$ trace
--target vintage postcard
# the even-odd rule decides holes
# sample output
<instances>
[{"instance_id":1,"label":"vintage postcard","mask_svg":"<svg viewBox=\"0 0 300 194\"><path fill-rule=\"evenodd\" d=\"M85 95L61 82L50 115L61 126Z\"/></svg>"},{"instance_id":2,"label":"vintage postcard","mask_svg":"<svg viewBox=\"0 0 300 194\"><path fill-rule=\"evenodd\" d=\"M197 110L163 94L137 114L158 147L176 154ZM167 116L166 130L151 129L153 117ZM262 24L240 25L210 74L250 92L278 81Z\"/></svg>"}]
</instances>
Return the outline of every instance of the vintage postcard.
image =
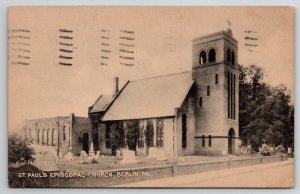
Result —
<instances>
[{"instance_id":1,"label":"vintage postcard","mask_svg":"<svg viewBox=\"0 0 300 194\"><path fill-rule=\"evenodd\" d=\"M104 188L108 187L155 188L292 188L294 184L294 7L288 7L155 7L97 6L41 7L17 6L8 8L8 144L8 181L11 188L27 187L66 188Z\"/></svg>"}]
</instances>

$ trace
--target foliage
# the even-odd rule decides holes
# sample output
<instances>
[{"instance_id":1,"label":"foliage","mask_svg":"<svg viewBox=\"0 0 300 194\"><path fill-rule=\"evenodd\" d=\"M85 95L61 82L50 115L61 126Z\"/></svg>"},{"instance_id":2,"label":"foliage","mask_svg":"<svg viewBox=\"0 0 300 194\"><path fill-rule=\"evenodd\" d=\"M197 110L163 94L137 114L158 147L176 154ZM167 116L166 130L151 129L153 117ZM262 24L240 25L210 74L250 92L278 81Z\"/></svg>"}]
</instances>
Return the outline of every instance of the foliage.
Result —
<instances>
[{"instance_id":1,"label":"foliage","mask_svg":"<svg viewBox=\"0 0 300 194\"><path fill-rule=\"evenodd\" d=\"M8 160L9 164L34 162L32 161L34 160L33 155L35 154L33 148L30 147L31 143L32 143L29 139L21 137L15 134L11 134L8 138L8 151L9 155L8 156Z\"/></svg>"},{"instance_id":2,"label":"foliage","mask_svg":"<svg viewBox=\"0 0 300 194\"><path fill-rule=\"evenodd\" d=\"M145 135L146 143L147 147L153 147L154 130L153 120L147 120Z\"/></svg>"},{"instance_id":3,"label":"foliage","mask_svg":"<svg viewBox=\"0 0 300 194\"><path fill-rule=\"evenodd\" d=\"M239 119L240 135L243 145L251 144L251 147L256 151L258 151L259 146L265 143L271 145L278 145L282 144L286 147L291 145L290 141L287 141L288 137L293 139L293 135L290 131L291 123L290 125L291 105L291 98L285 85L281 85L273 87L264 82L264 70L256 65L251 65L248 67L238 66L241 72L240 79L240 110Z\"/></svg>"},{"instance_id":4,"label":"foliage","mask_svg":"<svg viewBox=\"0 0 300 194\"><path fill-rule=\"evenodd\" d=\"M139 132L138 128L139 124L140 123L136 120L132 121L128 121L127 124L127 131L126 135L128 148L129 150L133 150L135 151L136 149Z\"/></svg>"},{"instance_id":5,"label":"foliage","mask_svg":"<svg viewBox=\"0 0 300 194\"><path fill-rule=\"evenodd\" d=\"M274 151L276 152L274 153L286 153L286 149L282 146L284 145L280 145L276 147Z\"/></svg>"},{"instance_id":6,"label":"foliage","mask_svg":"<svg viewBox=\"0 0 300 194\"><path fill-rule=\"evenodd\" d=\"M98 164L98 161L97 160L93 158L91 161L91 164Z\"/></svg>"},{"instance_id":7,"label":"foliage","mask_svg":"<svg viewBox=\"0 0 300 194\"><path fill-rule=\"evenodd\" d=\"M112 150L113 155L117 154L116 153L116 150L121 148L123 146L124 142L124 132L122 123L118 123L120 124L113 124L106 126L111 128L110 137L110 143Z\"/></svg>"},{"instance_id":8,"label":"foliage","mask_svg":"<svg viewBox=\"0 0 300 194\"><path fill-rule=\"evenodd\" d=\"M271 156L271 147L267 146L269 145L263 144L259 152L260 152L261 155L266 156Z\"/></svg>"}]
</instances>

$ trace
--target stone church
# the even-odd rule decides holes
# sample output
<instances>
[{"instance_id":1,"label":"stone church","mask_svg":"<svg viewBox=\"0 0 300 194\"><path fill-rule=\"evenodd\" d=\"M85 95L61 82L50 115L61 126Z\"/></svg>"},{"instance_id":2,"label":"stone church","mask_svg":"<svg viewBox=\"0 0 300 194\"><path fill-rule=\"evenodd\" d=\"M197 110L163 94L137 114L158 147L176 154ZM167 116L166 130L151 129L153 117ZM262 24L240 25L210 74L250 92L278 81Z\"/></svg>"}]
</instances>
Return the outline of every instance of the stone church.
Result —
<instances>
[{"instance_id":1,"label":"stone church","mask_svg":"<svg viewBox=\"0 0 300 194\"><path fill-rule=\"evenodd\" d=\"M88 110L92 128L90 139L83 143L87 147L93 142L94 148L104 154L113 154L116 149L130 149L135 151L136 155L149 155L149 149L154 148L161 151L168 157L183 155L220 155L235 154L237 149L239 137L239 94L238 45L238 41L232 36L232 32L229 28L227 31L222 31L196 38L192 42L192 69L189 71L127 82L119 91L118 78L115 78L115 93L111 95L101 95Z\"/></svg>"}]
</instances>

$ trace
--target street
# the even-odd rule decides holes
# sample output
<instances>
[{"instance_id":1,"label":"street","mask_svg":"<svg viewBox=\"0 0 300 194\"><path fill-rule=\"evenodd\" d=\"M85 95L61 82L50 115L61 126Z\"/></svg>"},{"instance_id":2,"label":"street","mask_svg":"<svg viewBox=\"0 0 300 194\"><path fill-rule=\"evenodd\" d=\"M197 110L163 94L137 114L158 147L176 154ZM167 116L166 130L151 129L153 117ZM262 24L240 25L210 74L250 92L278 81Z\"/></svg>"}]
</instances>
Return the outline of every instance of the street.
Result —
<instances>
[{"instance_id":1,"label":"street","mask_svg":"<svg viewBox=\"0 0 300 194\"><path fill-rule=\"evenodd\" d=\"M115 187L169 187L188 187L192 188L201 187L225 187L229 188L236 187L246 187L259 188L270 187L274 188L281 187L288 188L293 187L294 183L294 159L288 159L287 161L277 162L257 165L242 167L221 170L194 174L188 175L171 177L167 178L151 180L147 181L124 184L120 185L115 185Z\"/></svg>"}]
</instances>

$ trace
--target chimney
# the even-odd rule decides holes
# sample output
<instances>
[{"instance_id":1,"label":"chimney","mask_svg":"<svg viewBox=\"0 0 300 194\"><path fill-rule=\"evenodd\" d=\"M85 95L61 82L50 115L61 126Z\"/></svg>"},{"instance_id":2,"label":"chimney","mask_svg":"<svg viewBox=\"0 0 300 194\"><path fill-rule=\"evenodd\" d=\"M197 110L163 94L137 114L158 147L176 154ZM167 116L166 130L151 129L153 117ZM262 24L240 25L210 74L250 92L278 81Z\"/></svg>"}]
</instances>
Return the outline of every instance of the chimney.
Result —
<instances>
[{"instance_id":1,"label":"chimney","mask_svg":"<svg viewBox=\"0 0 300 194\"><path fill-rule=\"evenodd\" d=\"M114 78L115 86L115 90L114 95L116 95L119 91L119 78L117 77Z\"/></svg>"}]
</instances>

